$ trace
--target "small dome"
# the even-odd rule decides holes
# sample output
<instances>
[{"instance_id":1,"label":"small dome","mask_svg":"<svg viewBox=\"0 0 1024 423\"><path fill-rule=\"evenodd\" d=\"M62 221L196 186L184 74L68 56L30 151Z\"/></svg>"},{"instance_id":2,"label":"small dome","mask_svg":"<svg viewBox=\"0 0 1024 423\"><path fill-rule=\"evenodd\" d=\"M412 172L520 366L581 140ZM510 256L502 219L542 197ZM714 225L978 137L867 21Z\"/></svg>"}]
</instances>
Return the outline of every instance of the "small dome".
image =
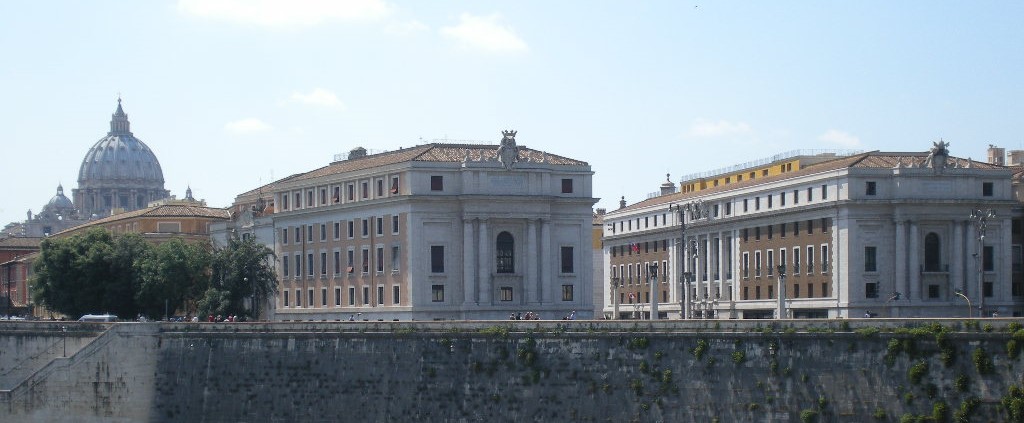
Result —
<instances>
[{"instance_id":1,"label":"small dome","mask_svg":"<svg viewBox=\"0 0 1024 423\"><path fill-rule=\"evenodd\" d=\"M62 186L58 184L57 194L53 197L51 199L44 208L45 209L49 208L56 210L75 209L73 203L69 198L64 195Z\"/></svg>"}]
</instances>

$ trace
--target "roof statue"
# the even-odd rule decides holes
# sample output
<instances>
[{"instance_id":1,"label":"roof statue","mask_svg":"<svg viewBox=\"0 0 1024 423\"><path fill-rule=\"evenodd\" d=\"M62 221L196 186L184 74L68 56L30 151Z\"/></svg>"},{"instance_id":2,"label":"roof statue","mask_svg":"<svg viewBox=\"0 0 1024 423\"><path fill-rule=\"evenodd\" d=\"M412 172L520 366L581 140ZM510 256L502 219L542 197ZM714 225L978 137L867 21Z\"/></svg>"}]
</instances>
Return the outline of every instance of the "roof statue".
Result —
<instances>
[{"instance_id":1,"label":"roof statue","mask_svg":"<svg viewBox=\"0 0 1024 423\"><path fill-rule=\"evenodd\" d=\"M948 149L949 144L941 139L937 142L933 142L933 146L926 159L924 165L927 167L935 169L942 169L946 166L946 162L949 154Z\"/></svg>"},{"instance_id":2,"label":"roof statue","mask_svg":"<svg viewBox=\"0 0 1024 423\"><path fill-rule=\"evenodd\" d=\"M513 130L502 130L503 137L500 146L497 151L497 159L506 170L511 170L514 164L519 161L519 151L515 139L517 131Z\"/></svg>"}]
</instances>

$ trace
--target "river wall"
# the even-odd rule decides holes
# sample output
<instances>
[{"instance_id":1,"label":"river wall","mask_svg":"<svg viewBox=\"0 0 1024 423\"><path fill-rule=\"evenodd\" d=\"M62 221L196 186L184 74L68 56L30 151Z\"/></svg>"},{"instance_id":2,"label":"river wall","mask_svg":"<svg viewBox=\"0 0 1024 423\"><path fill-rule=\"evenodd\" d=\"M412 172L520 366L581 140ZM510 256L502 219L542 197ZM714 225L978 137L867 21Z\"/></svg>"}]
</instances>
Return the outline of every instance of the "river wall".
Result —
<instances>
[{"instance_id":1,"label":"river wall","mask_svg":"<svg viewBox=\"0 0 1024 423\"><path fill-rule=\"evenodd\" d=\"M1012 416L1002 402L1012 400L1011 385L1024 386L1022 358L1007 347L1020 320L857 320L670 322L366 322L249 324L165 323L117 324L67 358L57 357L12 387L0 389L0 421L140 421L255 422L413 421L462 422L493 421L641 421L704 422L899 421L909 415L978 421L1009 421ZM9 344L11 335L0 325L0 346ZM52 343L52 332L39 332L37 343ZM0 369L9 358L0 355Z\"/></svg>"}]
</instances>

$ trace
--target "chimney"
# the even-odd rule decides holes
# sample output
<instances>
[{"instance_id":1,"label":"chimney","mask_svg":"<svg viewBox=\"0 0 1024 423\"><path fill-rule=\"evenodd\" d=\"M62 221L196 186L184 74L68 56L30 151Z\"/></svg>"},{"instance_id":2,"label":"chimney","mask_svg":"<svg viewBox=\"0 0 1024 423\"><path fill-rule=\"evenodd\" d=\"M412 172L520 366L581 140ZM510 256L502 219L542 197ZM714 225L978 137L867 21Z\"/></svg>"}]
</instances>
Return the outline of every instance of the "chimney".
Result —
<instances>
[{"instance_id":1,"label":"chimney","mask_svg":"<svg viewBox=\"0 0 1024 423\"><path fill-rule=\"evenodd\" d=\"M987 151L988 159L988 163L990 164L1002 166L1005 165L1005 149L997 147L991 144L990 143Z\"/></svg>"}]
</instances>

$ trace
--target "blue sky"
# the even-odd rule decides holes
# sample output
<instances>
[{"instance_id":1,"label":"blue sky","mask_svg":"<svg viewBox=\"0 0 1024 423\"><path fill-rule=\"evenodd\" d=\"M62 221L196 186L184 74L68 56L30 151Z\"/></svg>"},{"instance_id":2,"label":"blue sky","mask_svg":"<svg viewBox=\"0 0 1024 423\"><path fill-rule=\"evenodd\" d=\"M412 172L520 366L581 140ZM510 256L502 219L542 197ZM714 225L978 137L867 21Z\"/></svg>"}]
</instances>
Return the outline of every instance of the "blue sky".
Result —
<instances>
[{"instance_id":1,"label":"blue sky","mask_svg":"<svg viewBox=\"0 0 1024 423\"><path fill-rule=\"evenodd\" d=\"M518 144L590 162L598 207L615 208L621 195L631 204L656 191L668 172L676 183L682 175L754 160L797 149L926 151L939 137L949 142L952 155L984 160L987 144L1024 150L1024 2L864 1L849 2L569 1L318 1L314 0L44 1L0 3L0 122L6 133L0 192L0 224L25 218L26 210L39 211L61 182L70 196L84 153L106 132L120 92L134 132L158 155L171 194L182 197L187 186L212 206L228 206L235 195L272 180L327 165L334 155L361 146L377 152L442 139L499 142L501 129L518 129Z\"/></svg>"}]
</instances>

